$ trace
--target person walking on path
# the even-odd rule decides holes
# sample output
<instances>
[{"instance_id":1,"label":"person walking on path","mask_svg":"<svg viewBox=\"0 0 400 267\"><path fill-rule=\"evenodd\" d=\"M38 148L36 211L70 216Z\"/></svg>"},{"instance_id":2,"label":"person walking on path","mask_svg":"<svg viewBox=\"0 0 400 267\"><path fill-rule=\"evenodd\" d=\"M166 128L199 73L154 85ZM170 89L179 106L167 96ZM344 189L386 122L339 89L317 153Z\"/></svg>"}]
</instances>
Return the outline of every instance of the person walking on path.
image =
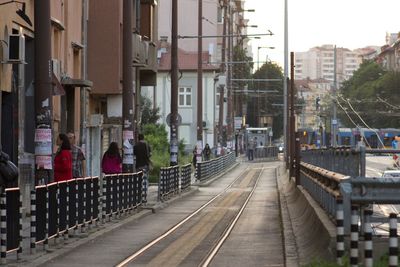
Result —
<instances>
[{"instance_id":1,"label":"person walking on path","mask_svg":"<svg viewBox=\"0 0 400 267\"><path fill-rule=\"evenodd\" d=\"M85 177L86 175L86 159L83 151L80 147L75 144L76 142L75 135L73 132L69 132L67 135L71 145L72 160L72 164L73 178L78 178Z\"/></svg>"},{"instance_id":2,"label":"person walking on path","mask_svg":"<svg viewBox=\"0 0 400 267\"><path fill-rule=\"evenodd\" d=\"M247 145L248 149L248 160L251 161L254 159L254 143L253 139L250 139L250 140Z\"/></svg>"},{"instance_id":3,"label":"person walking on path","mask_svg":"<svg viewBox=\"0 0 400 267\"><path fill-rule=\"evenodd\" d=\"M102 169L103 173L108 174L114 174L121 173L122 171L122 159L119 150L118 144L115 142L111 142L108 149L104 154L102 160Z\"/></svg>"},{"instance_id":4,"label":"person walking on path","mask_svg":"<svg viewBox=\"0 0 400 267\"><path fill-rule=\"evenodd\" d=\"M204 160L206 161L210 160L211 154L211 149L208 143L207 143L203 151L204 156Z\"/></svg>"},{"instance_id":5,"label":"person walking on path","mask_svg":"<svg viewBox=\"0 0 400 267\"><path fill-rule=\"evenodd\" d=\"M59 134L56 143L59 147L56 153L54 160L54 181L57 182L73 179L72 170L72 161L71 146L69 141L67 135L63 134Z\"/></svg>"},{"instance_id":6,"label":"person walking on path","mask_svg":"<svg viewBox=\"0 0 400 267\"><path fill-rule=\"evenodd\" d=\"M134 148L134 154L136 158L136 164L135 166L137 171L143 171L142 195L142 203L146 203L147 201L148 178L148 173L150 168L151 162L150 158L151 156L151 149L147 142L144 139L144 135L139 133L138 137L138 141L135 145Z\"/></svg>"},{"instance_id":7,"label":"person walking on path","mask_svg":"<svg viewBox=\"0 0 400 267\"><path fill-rule=\"evenodd\" d=\"M193 153L192 158L192 163L195 170L196 170L197 158L197 146L196 144L192 152Z\"/></svg>"}]
</instances>

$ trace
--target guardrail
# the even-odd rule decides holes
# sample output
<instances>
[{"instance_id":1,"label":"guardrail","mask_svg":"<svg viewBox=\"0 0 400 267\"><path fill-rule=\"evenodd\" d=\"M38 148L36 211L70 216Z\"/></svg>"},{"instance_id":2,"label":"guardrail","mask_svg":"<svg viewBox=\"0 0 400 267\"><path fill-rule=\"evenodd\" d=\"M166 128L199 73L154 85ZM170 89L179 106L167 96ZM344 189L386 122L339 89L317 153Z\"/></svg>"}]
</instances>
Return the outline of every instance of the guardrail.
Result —
<instances>
[{"instance_id":1,"label":"guardrail","mask_svg":"<svg viewBox=\"0 0 400 267\"><path fill-rule=\"evenodd\" d=\"M389 218L381 217L376 221L372 218L371 204L400 204L400 194L398 194L400 187L400 182L398 179L386 178L376 178L352 177L330 171L301 161L300 166L300 185L307 190L316 202L329 214L331 219L336 223L337 231L336 243L337 255L337 263L342 264L342 258L345 253L345 237L350 235L350 265L357 266L359 259L359 249L358 244L360 241L359 236L363 233L365 249L364 266L373 266L372 249L372 234L371 223L375 222L383 223L389 223L390 228L389 235L389 266L397 266L398 262L397 227L397 214L390 214Z\"/></svg>"},{"instance_id":2,"label":"guardrail","mask_svg":"<svg viewBox=\"0 0 400 267\"><path fill-rule=\"evenodd\" d=\"M165 167L161 168L160 171L159 183L158 200L160 201L164 201L179 193L179 183L180 177L179 170L179 166L177 165L178 166Z\"/></svg>"},{"instance_id":3,"label":"guardrail","mask_svg":"<svg viewBox=\"0 0 400 267\"><path fill-rule=\"evenodd\" d=\"M318 149L304 150L300 151L301 161L307 163L335 172L355 177L360 176L365 176L365 150L356 150L349 147L339 147L335 148Z\"/></svg>"},{"instance_id":4,"label":"guardrail","mask_svg":"<svg viewBox=\"0 0 400 267\"><path fill-rule=\"evenodd\" d=\"M254 152L254 158L257 159L261 158L266 159L277 159L279 151L278 147L274 146L270 146L268 147L257 147Z\"/></svg>"},{"instance_id":5,"label":"guardrail","mask_svg":"<svg viewBox=\"0 0 400 267\"><path fill-rule=\"evenodd\" d=\"M233 152L229 152L229 153L221 157L202 162L196 164L196 178L201 181L205 180L218 175L228 168L234 164L235 160L235 153Z\"/></svg>"},{"instance_id":6,"label":"guardrail","mask_svg":"<svg viewBox=\"0 0 400 267\"><path fill-rule=\"evenodd\" d=\"M0 195L0 244L1 242L0 251L0 263L5 265L6 261L6 257L8 253L16 252L17 258L18 260L22 251L22 201L20 192L20 188L10 188L5 190L5 192Z\"/></svg>"}]
</instances>

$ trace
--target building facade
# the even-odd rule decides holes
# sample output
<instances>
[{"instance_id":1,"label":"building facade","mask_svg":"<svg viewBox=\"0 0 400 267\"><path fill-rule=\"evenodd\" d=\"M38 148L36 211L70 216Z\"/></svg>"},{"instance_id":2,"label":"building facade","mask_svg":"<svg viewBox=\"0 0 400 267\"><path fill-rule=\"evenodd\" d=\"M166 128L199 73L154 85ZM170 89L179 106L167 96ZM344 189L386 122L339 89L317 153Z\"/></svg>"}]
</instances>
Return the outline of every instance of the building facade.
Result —
<instances>
[{"instance_id":1,"label":"building facade","mask_svg":"<svg viewBox=\"0 0 400 267\"><path fill-rule=\"evenodd\" d=\"M197 52L189 52L179 49L178 56L180 75L178 90L179 140L183 140L187 151L191 151L197 142L197 101L198 97L197 82ZM207 143L212 147L216 146L216 128L218 124L219 104L219 95L217 91L218 84L217 75L219 69L219 65L209 64L209 54L204 51L202 55L203 61L203 113L203 144ZM160 123L167 125L167 118L170 113L171 108L170 104L171 100L171 86L170 71L171 55L169 45L164 46L160 49L157 81L157 88L154 97L156 104L160 109ZM169 127L166 128L169 132Z\"/></svg>"},{"instance_id":2,"label":"building facade","mask_svg":"<svg viewBox=\"0 0 400 267\"><path fill-rule=\"evenodd\" d=\"M317 79L321 78L334 82L334 63L335 65L334 55L335 45L324 45L319 47L315 47L306 52L295 52L295 79ZM357 51L353 51L346 48L336 48L336 71L338 84L340 84L351 77L353 73L359 66L361 62L360 55Z\"/></svg>"}]
</instances>

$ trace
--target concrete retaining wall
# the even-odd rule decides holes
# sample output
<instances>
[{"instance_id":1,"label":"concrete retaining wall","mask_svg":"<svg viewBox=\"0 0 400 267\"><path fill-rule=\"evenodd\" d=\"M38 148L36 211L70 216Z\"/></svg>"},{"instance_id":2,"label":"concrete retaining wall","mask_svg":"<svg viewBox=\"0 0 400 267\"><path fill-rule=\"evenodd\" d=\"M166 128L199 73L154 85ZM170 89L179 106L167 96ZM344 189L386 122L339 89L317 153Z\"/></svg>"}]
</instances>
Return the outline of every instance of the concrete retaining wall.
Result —
<instances>
[{"instance_id":1,"label":"concrete retaining wall","mask_svg":"<svg viewBox=\"0 0 400 267\"><path fill-rule=\"evenodd\" d=\"M281 203L285 204L289 218L285 218L292 224L290 226L292 229L297 251L298 263L302 265L310 262L314 259L322 259L335 261L336 235L336 227L327 215L302 187L296 187L295 182L289 180L288 175L278 175L281 198ZM286 170L280 169L281 173Z\"/></svg>"}]
</instances>

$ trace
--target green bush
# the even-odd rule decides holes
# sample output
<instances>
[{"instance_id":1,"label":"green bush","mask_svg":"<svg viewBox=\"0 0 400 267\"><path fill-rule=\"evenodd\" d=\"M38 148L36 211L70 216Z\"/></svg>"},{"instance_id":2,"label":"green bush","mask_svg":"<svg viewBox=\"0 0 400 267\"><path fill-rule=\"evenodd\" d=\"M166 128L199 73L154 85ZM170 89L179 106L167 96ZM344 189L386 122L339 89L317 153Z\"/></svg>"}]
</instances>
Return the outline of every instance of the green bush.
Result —
<instances>
[{"instance_id":1,"label":"green bush","mask_svg":"<svg viewBox=\"0 0 400 267\"><path fill-rule=\"evenodd\" d=\"M159 176L161 167L168 167L170 164L170 145L168 135L168 133L165 128L165 125L153 124L147 124L142 126L142 129L141 133L143 133L146 141L147 141L151 148L151 159L153 167L150 173L149 178L150 183L157 183ZM184 140L180 140L179 145L179 153L178 160L180 165L186 164L191 162L191 156L184 153Z\"/></svg>"}]
</instances>

